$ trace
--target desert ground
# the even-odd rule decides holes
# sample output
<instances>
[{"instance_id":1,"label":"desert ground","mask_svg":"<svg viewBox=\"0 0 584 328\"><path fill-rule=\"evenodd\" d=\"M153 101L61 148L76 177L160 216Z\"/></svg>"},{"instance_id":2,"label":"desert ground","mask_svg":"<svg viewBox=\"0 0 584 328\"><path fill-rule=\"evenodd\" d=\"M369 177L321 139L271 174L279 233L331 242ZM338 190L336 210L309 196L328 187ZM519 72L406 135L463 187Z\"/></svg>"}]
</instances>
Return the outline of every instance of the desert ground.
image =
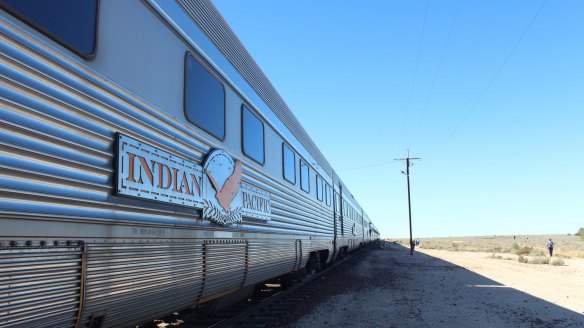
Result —
<instances>
[{"instance_id":1,"label":"desert ground","mask_svg":"<svg viewBox=\"0 0 584 328\"><path fill-rule=\"evenodd\" d=\"M516 256L506 255L499 257L493 257L492 254L480 252L456 252L418 248L419 252L448 262L488 278L508 288L512 288L530 295L584 315L584 259L577 258L563 259L564 265L535 264L521 263L516 260Z\"/></svg>"},{"instance_id":2,"label":"desert ground","mask_svg":"<svg viewBox=\"0 0 584 328\"><path fill-rule=\"evenodd\" d=\"M371 251L355 265L337 276L323 277L320 288L300 310L292 310L287 322L287 327L410 327L414 326L431 327L584 327L584 259L564 256L562 265L522 263L517 260L518 255L506 253L453 251L418 248L411 256L408 248L396 243L386 243L381 247ZM536 258L542 255L524 255Z\"/></svg>"}]
</instances>

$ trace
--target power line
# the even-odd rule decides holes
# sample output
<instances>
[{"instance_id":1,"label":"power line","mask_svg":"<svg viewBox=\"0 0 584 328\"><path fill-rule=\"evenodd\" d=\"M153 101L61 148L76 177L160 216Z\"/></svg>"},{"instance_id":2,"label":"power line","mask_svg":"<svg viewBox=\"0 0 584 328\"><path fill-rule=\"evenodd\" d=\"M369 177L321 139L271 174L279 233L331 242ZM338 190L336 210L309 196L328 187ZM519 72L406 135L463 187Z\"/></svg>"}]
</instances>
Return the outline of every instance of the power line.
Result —
<instances>
[{"instance_id":1,"label":"power line","mask_svg":"<svg viewBox=\"0 0 584 328\"><path fill-rule=\"evenodd\" d=\"M456 8L451 20L447 36L446 41L442 50L438 66L431 85L430 90L426 99L417 127L414 131L414 135L413 140L416 141L417 137L419 131L425 115L428 105L431 96L435 87L436 83L445 55L445 53L451 38L453 28L462 0L459 0Z\"/></svg>"},{"instance_id":2,"label":"power line","mask_svg":"<svg viewBox=\"0 0 584 328\"><path fill-rule=\"evenodd\" d=\"M447 142L456 132L462 125L468 117L474 110L488 91L494 82L517 48L526 35L533 23L540 13L548 0L544 0L536 13L532 18L525 29L520 37L516 42L512 48L491 79L481 93L477 99L459 122L447 137L440 147Z\"/></svg>"},{"instance_id":3,"label":"power line","mask_svg":"<svg viewBox=\"0 0 584 328\"><path fill-rule=\"evenodd\" d=\"M420 56L425 32L427 18L430 1L431 0L427 0L425 12L424 17L420 39L416 60L415 66L414 75L406 108L406 115L400 139L400 144L402 139L403 140L406 129L407 123L409 116L410 107L417 76L418 69Z\"/></svg>"},{"instance_id":4,"label":"power line","mask_svg":"<svg viewBox=\"0 0 584 328\"><path fill-rule=\"evenodd\" d=\"M381 163L369 165L357 167L343 169L337 170L338 172L345 171L357 170L362 169L381 166L387 165L394 162L384 162L382 163Z\"/></svg>"},{"instance_id":5,"label":"power line","mask_svg":"<svg viewBox=\"0 0 584 328\"><path fill-rule=\"evenodd\" d=\"M452 88L449 93L445 102L438 114L435 121L431 128L426 135L424 143L422 145L424 146L432 133L434 132L437 126L443 115L446 108L450 103L455 91L460 83L463 73L465 72L468 65L483 34L484 29L486 24L494 10L497 0L492 0L488 10L482 20L480 28L474 40L470 50L466 57L461 69L458 74Z\"/></svg>"}]
</instances>

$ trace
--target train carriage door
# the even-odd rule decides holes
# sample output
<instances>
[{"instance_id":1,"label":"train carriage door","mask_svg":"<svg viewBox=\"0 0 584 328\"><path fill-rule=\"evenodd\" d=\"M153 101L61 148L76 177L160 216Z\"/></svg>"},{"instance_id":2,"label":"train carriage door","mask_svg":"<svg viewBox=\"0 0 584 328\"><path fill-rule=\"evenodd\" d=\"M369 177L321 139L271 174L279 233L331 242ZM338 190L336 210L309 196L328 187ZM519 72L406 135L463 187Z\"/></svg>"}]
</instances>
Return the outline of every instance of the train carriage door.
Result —
<instances>
[{"instance_id":1,"label":"train carriage door","mask_svg":"<svg viewBox=\"0 0 584 328\"><path fill-rule=\"evenodd\" d=\"M340 209L339 214L340 228L341 232L341 236L344 236L344 214L345 214L343 210L344 208L342 190L342 186L343 185L339 184L339 209Z\"/></svg>"},{"instance_id":2,"label":"train carriage door","mask_svg":"<svg viewBox=\"0 0 584 328\"><path fill-rule=\"evenodd\" d=\"M338 249L338 226L337 222L339 213L338 208L338 194L335 189L334 184L334 180L333 182L332 188L333 222L333 257L331 258L335 259L337 255Z\"/></svg>"},{"instance_id":3,"label":"train carriage door","mask_svg":"<svg viewBox=\"0 0 584 328\"><path fill-rule=\"evenodd\" d=\"M362 240L365 237L364 232L365 231L364 226L364 222L363 211L361 207L360 211L359 216L360 214L359 224L360 222L360 229L359 234Z\"/></svg>"},{"instance_id":4,"label":"train carriage door","mask_svg":"<svg viewBox=\"0 0 584 328\"><path fill-rule=\"evenodd\" d=\"M297 239L295 242L295 260L294 271L299 270L302 268L302 243L300 239Z\"/></svg>"}]
</instances>

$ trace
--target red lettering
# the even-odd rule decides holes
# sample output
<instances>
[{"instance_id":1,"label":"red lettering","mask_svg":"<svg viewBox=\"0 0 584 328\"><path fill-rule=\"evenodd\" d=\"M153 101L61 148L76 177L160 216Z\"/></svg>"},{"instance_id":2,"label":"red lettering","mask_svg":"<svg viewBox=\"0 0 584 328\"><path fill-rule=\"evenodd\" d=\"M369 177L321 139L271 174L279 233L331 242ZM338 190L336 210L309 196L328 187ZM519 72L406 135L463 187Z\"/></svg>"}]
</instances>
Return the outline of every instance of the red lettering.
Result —
<instances>
[{"instance_id":1,"label":"red lettering","mask_svg":"<svg viewBox=\"0 0 584 328\"><path fill-rule=\"evenodd\" d=\"M173 191L176 192L181 192L182 194L182 185L180 190L176 188L178 188L178 168L174 168L172 169L173 173L174 183Z\"/></svg>"},{"instance_id":2,"label":"red lettering","mask_svg":"<svg viewBox=\"0 0 584 328\"><path fill-rule=\"evenodd\" d=\"M199 196L200 194L200 186L199 182L197 178L194 174L191 173L190 176L193 182L193 193L190 195L194 194L194 189L195 187Z\"/></svg>"},{"instance_id":3,"label":"red lettering","mask_svg":"<svg viewBox=\"0 0 584 328\"><path fill-rule=\"evenodd\" d=\"M128 181L132 182L136 182L134 176L134 170L135 154L128 152L129 165L128 176L126 179Z\"/></svg>"},{"instance_id":4,"label":"red lettering","mask_svg":"<svg viewBox=\"0 0 584 328\"><path fill-rule=\"evenodd\" d=\"M253 205L250 198L250 195L244 192L242 193L243 199L243 206L246 208L254 209L252 207Z\"/></svg>"},{"instance_id":5,"label":"red lettering","mask_svg":"<svg viewBox=\"0 0 584 328\"><path fill-rule=\"evenodd\" d=\"M141 166L148 177L150 181L151 185L154 185L154 179L152 170L148 164L145 158L141 156L137 156L141 164ZM142 177L141 170L140 173L140 179L138 182L142 184L144 183ZM152 166L153 167L157 163L153 160L151 160Z\"/></svg>"},{"instance_id":6,"label":"red lettering","mask_svg":"<svg viewBox=\"0 0 584 328\"><path fill-rule=\"evenodd\" d=\"M183 172L182 176L181 189L180 187L181 191L184 185L185 191L185 193L189 195L193 195L193 192L191 192L187 178L186 172Z\"/></svg>"},{"instance_id":7,"label":"red lettering","mask_svg":"<svg viewBox=\"0 0 584 328\"><path fill-rule=\"evenodd\" d=\"M160 188L165 189L169 189L172 184L172 180L171 171L169 167L168 166L161 163L158 163L159 171L159 179L157 187ZM164 178L166 172L166 181L164 181Z\"/></svg>"}]
</instances>

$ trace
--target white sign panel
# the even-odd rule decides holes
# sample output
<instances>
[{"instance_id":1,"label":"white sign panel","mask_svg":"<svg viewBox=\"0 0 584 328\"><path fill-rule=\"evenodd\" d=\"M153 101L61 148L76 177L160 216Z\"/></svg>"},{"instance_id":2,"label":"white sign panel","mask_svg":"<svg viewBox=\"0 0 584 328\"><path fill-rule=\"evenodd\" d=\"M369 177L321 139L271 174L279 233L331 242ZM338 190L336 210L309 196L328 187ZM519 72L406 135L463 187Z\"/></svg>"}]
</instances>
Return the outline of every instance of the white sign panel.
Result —
<instances>
[{"instance_id":1,"label":"white sign panel","mask_svg":"<svg viewBox=\"0 0 584 328\"><path fill-rule=\"evenodd\" d=\"M271 212L271 203L270 194L264 191L249 184L245 183L241 183L242 201L242 212L244 216L266 221L270 220Z\"/></svg>"},{"instance_id":2,"label":"white sign panel","mask_svg":"<svg viewBox=\"0 0 584 328\"><path fill-rule=\"evenodd\" d=\"M126 136L120 135L118 141L118 161L117 190L119 194L202 208L203 202L201 190L202 168L194 163L145 144Z\"/></svg>"},{"instance_id":3,"label":"white sign panel","mask_svg":"<svg viewBox=\"0 0 584 328\"><path fill-rule=\"evenodd\" d=\"M202 209L202 218L224 225L242 222L242 217L248 217L260 220L269 221L271 216L271 194L248 183L242 182L243 168L241 161L233 159L226 151L218 149L212 151L207 157L203 166L161 150L126 136L118 135L117 187L117 194L189 206Z\"/></svg>"}]
</instances>

